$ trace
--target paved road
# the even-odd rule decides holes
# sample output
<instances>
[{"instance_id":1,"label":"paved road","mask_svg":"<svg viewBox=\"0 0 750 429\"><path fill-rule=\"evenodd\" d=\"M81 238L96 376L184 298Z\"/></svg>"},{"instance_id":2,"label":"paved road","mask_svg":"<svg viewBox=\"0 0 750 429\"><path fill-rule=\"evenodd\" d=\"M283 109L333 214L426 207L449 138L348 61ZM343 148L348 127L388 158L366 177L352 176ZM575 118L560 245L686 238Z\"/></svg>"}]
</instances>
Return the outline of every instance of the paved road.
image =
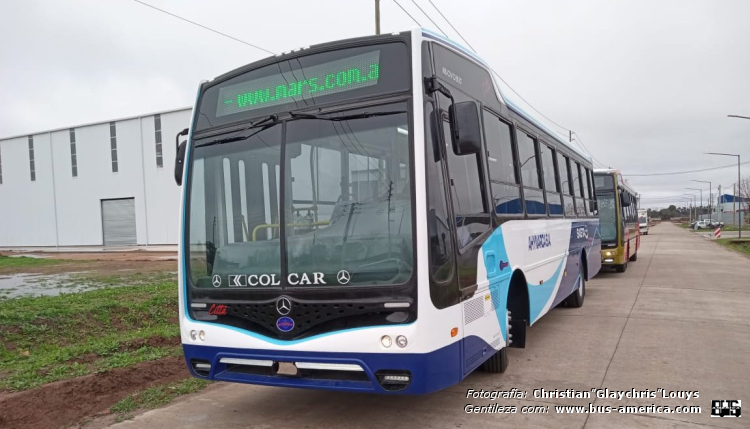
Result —
<instances>
[{"instance_id":1,"label":"paved road","mask_svg":"<svg viewBox=\"0 0 750 429\"><path fill-rule=\"evenodd\" d=\"M403 397L337 393L217 383L203 392L120 424L116 428L280 428L284 427L367 428L378 429L396 427L422 428L495 427L613 428L628 427L659 428L694 428L701 427L748 428L750 413L750 260L668 223L654 227L643 239L638 259L625 273L603 272L589 283L585 305L579 309L556 308L529 331L527 349L510 349L510 367L505 374L474 373L457 386L429 396ZM465 414L465 404L485 405L493 402L487 399L466 399L466 389L508 390L514 387L532 393L533 389L591 389L699 391L699 399L551 399L497 400L503 405L518 405L518 414ZM702 414L576 414L556 413L554 405L587 405L592 402L596 405L700 405ZM711 418L711 399L741 399L746 403L746 415L740 418ZM521 414L521 405L549 405L548 414Z\"/></svg>"}]
</instances>

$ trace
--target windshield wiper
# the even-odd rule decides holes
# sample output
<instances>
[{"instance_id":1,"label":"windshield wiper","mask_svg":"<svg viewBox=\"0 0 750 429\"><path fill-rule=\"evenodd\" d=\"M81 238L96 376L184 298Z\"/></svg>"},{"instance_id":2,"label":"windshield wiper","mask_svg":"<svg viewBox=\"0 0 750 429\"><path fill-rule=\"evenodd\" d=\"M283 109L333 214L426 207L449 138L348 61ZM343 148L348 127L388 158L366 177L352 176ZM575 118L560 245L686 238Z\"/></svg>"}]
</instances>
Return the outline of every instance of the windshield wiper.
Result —
<instances>
[{"instance_id":1,"label":"windshield wiper","mask_svg":"<svg viewBox=\"0 0 750 429\"><path fill-rule=\"evenodd\" d=\"M233 142L237 141L246 140L268 128L278 123L278 115L269 115L236 132L233 136L218 139L202 144L194 146L197 147L202 147ZM243 136L237 135L251 129L255 128L265 124L259 131ZM272 120L274 122L267 123Z\"/></svg>"},{"instance_id":2,"label":"windshield wiper","mask_svg":"<svg viewBox=\"0 0 750 429\"><path fill-rule=\"evenodd\" d=\"M332 121L340 121L381 116L385 116L397 114L408 113L402 109L397 111L371 112L363 112L358 114L354 114L334 117L310 113L290 112L290 116L295 119L316 119Z\"/></svg>"}]
</instances>

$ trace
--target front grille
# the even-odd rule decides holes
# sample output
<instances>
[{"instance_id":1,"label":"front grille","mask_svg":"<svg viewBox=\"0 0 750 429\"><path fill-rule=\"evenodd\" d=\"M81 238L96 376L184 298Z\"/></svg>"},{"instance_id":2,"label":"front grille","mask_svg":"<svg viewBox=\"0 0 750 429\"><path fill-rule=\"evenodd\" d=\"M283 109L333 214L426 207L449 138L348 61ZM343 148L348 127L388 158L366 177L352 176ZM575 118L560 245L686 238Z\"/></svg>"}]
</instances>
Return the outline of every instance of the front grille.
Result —
<instances>
[{"instance_id":1,"label":"front grille","mask_svg":"<svg viewBox=\"0 0 750 429\"><path fill-rule=\"evenodd\" d=\"M330 302L325 303L300 301L287 297L291 303L291 311L284 316L277 311L277 299L263 302L218 303L203 301L207 304L205 309L192 309L194 316L197 320L224 324L234 326L276 338L290 340L329 331L379 324L393 324L392 320L401 323L409 323L415 318L413 314L402 309L386 308L383 302L348 302L344 303ZM295 327L285 333L277 328L277 321L282 317L292 318ZM226 311L219 314L208 314L213 305L226 306ZM403 317L387 317L399 312Z\"/></svg>"}]
</instances>

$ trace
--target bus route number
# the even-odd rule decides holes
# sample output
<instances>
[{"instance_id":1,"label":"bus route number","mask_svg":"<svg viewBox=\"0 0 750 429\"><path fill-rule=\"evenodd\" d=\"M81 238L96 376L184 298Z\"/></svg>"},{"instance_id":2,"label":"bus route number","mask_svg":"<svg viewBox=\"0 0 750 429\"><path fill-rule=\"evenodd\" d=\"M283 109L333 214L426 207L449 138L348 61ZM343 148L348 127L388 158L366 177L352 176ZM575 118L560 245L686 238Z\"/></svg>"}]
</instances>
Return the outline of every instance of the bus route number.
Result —
<instances>
[{"instance_id":1,"label":"bus route number","mask_svg":"<svg viewBox=\"0 0 750 429\"><path fill-rule=\"evenodd\" d=\"M577 235L577 239L579 239L583 238L588 239L588 231L587 227L583 226L585 227L580 227L576 229Z\"/></svg>"}]
</instances>

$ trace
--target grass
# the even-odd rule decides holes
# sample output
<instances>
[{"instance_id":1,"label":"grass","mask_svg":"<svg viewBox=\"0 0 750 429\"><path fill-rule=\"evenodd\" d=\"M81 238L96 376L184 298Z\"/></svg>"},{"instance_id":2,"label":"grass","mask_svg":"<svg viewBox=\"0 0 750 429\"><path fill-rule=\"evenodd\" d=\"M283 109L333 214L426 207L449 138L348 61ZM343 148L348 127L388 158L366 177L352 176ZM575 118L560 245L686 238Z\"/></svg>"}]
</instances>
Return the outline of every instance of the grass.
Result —
<instances>
[{"instance_id":1,"label":"grass","mask_svg":"<svg viewBox=\"0 0 750 429\"><path fill-rule=\"evenodd\" d=\"M0 255L0 269L4 268L27 267L32 267L52 265L70 262L65 260L23 257L9 257Z\"/></svg>"},{"instance_id":2,"label":"grass","mask_svg":"<svg viewBox=\"0 0 750 429\"><path fill-rule=\"evenodd\" d=\"M739 231L739 230L738 226L734 225L724 225L726 226L722 227L722 231ZM750 232L750 225L744 225L742 226L742 230L743 232L747 231Z\"/></svg>"},{"instance_id":3,"label":"grass","mask_svg":"<svg viewBox=\"0 0 750 429\"><path fill-rule=\"evenodd\" d=\"M55 381L180 354L176 281L157 275L152 283L144 282L136 286L107 287L87 292L28 298L5 299L0 306L0 390L24 390ZM126 276L115 279L103 278L104 284L131 284Z\"/></svg>"},{"instance_id":4,"label":"grass","mask_svg":"<svg viewBox=\"0 0 750 429\"><path fill-rule=\"evenodd\" d=\"M722 239L712 240L719 244L730 249L746 255L746 256L750 256L750 240L740 240L736 238L726 238Z\"/></svg>"},{"instance_id":5,"label":"grass","mask_svg":"<svg viewBox=\"0 0 750 429\"><path fill-rule=\"evenodd\" d=\"M112 414L118 414L117 420L121 421L132 417L131 413L136 410L141 409L153 409L161 407L169 403L179 396L196 392L208 386L209 381L194 378L190 378L162 386L155 386L135 393L121 400L109 409Z\"/></svg>"},{"instance_id":6,"label":"grass","mask_svg":"<svg viewBox=\"0 0 750 429\"><path fill-rule=\"evenodd\" d=\"M734 225L725 225L722 229L723 232L730 231L739 231L738 227ZM693 228L690 228L688 223L682 223L678 224L679 227L687 229L689 228L693 231ZM696 231L705 232L712 232L715 228L703 228ZM743 225L743 231L748 231L750 234L750 225Z\"/></svg>"}]
</instances>

